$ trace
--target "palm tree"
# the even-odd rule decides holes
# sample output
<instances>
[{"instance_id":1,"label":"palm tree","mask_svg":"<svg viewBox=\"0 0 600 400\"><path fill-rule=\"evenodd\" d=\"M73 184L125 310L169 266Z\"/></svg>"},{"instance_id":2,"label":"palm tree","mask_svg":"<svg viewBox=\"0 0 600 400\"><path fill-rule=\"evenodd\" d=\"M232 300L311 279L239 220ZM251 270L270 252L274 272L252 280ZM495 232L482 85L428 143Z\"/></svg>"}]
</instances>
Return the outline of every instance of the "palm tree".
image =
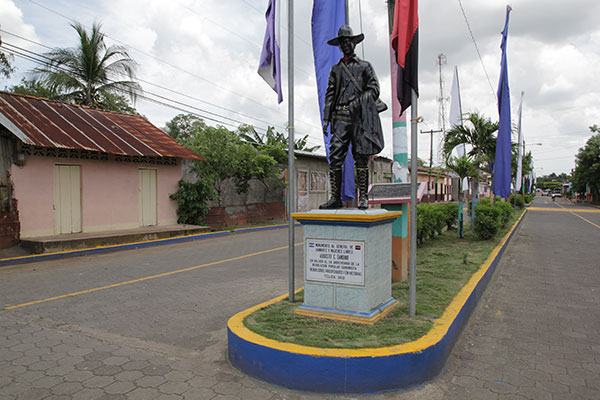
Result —
<instances>
[{"instance_id":1,"label":"palm tree","mask_svg":"<svg viewBox=\"0 0 600 400\"><path fill-rule=\"evenodd\" d=\"M444 140L443 150L445 158L449 158L454 148L461 144L468 144L471 148L467 155L471 157L477 169L481 168L482 164L486 163L488 167L493 163L495 155L496 141L494 134L498 129L498 123L491 120L475 112L466 114L468 115L462 120L469 123L467 124L457 125L448 131ZM478 177L474 178L474 189L473 193L476 194L478 186Z\"/></svg>"},{"instance_id":2,"label":"palm tree","mask_svg":"<svg viewBox=\"0 0 600 400\"><path fill-rule=\"evenodd\" d=\"M450 157L454 148L461 144L468 144L471 148L467 154L472 159L476 169L479 170L482 164L487 163L488 169L491 173L490 165L494 162L496 143L496 139L493 134L498 130L498 122L493 122L482 115L481 116L476 112L467 114L463 121L468 123L455 126L447 132L444 141L443 151L446 159ZM472 211L478 202L479 173L472 179L472 190L473 196ZM473 217L470 224L475 222Z\"/></svg>"},{"instance_id":3,"label":"palm tree","mask_svg":"<svg viewBox=\"0 0 600 400\"><path fill-rule=\"evenodd\" d=\"M137 64L130 57L125 47L114 45L107 47L104 41L100 23L94 23L89 34L80 23L71 24L79 36L79 45L74 48L57 48L45 54L50 60L45 66L34 70L48 88L59 93L61 99L81 104L103 108L110 108L111 101L118 95L126 93L133 102L137 93L141 92L141 86L135 81L135 69Z\"/></svg>"}]
</instances>

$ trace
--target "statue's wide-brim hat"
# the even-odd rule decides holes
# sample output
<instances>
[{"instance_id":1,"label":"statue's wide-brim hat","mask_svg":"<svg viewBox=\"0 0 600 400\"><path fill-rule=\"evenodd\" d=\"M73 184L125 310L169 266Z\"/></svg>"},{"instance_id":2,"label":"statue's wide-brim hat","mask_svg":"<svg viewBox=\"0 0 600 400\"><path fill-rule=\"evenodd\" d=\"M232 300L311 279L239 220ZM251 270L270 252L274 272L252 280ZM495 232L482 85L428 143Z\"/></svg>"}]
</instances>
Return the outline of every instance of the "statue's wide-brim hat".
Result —
<instances>
[{"instance_id":1,"label":"statue's wide-brim hat","mask_svg":"<svg viewBox=\"0 0 600 400\"><path fill-rule=\"evenodd\" d=\"M339 28L337 37L329 40L327 44L334 46L339 46L341 39L348 38L352 40L354 44L360 43L364 38L364 34L353 35L353 32L350 26L346 25L343 25Z\"/></svg>"}]
</instances>

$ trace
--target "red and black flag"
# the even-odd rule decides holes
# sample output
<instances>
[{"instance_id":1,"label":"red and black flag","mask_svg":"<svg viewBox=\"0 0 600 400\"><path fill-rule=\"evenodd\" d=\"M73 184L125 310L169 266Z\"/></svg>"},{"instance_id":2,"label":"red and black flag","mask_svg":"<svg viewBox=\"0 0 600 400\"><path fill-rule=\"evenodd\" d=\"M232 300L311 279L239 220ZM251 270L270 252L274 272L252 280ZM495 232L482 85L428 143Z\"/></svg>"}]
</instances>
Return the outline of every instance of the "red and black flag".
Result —
<instances>
[{"instance_id":1,"label":"red and black flag","mask_svg":"<svg viewBox=\"0 0 600 400\"><path fill-rule=\"evenodd\" d=\"M398 66L397 91L398 99L401 105L401 114L411 105L411 89L414 89L418 96L418 0L395 0L394 19L392 37L392 47L396 53L396 58Z\"/></svg>"}]
</instances>

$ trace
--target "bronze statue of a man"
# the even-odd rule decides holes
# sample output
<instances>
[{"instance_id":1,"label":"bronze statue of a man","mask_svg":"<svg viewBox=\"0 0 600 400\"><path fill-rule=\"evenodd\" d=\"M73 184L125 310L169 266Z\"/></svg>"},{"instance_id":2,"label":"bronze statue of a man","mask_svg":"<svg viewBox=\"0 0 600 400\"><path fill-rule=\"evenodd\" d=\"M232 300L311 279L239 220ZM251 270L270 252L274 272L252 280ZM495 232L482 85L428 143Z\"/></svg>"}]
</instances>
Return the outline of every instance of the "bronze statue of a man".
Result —
<instances>
[{"instance_id":1,"label":"bronze statue of a man","mask_svg":"<svg viewBox=\"0 0 600 400\"><path fill-rule=\"evenodd\" d=\"M379 97L379 83L373 68L369 62L361 60L354 54L355 46L365 38L363 34L353 35L352 29L344 24L339 29L337 37L328 41L328 45L339 46L344 55L341 60L332 67L325 96L323 114L323 132L327 136L327 128L331 123L331 137L329 151L329 159L331 194L329 201L321 205L319 209L333 209L342 207L341 195L342 167L351 143L357 173L359 192L358 209L368 209L368 164L369 156L379 153L384 147L383 133L377 107L377 101Z\"/></svg>"}]
</instances>

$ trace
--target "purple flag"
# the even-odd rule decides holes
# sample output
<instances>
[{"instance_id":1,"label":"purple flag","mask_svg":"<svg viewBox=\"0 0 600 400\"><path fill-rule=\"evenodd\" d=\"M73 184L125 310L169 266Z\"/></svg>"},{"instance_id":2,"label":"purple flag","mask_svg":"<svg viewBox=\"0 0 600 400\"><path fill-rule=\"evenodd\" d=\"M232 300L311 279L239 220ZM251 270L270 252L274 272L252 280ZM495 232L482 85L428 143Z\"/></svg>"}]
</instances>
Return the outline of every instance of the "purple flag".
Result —
<instances>
[{"instance_id":1,"label":"purple flag","mask_svg":"<svg viewBox=\"0 0 600 400\"><path fill-rule=\"evenodd\" d=\"M283 102L283 97L281 83L280 58L280 49L279 42L280 38L279 9L279 0L269 0L266 16L267 26L259 66L258 73L278 95L278 103Z\"/></svg>"},{"instance_id":2,"label":"purple flag","mask_svg":"<svg viewBox=\"0 0 600 400\"><path fill-rule=\"evenodd\" d=\"M343 55L339 48L334 46L328 45L327 41L337 36L338 29L345 24L346 17L345 6L345 0L314 0L313 5L311 25L312 25L312 37L314 60L321 117L321 123L322 121L325 93L327 88L329 75L332 66L338 62ZM347 201L355 198L354 162L350 145L343 167L342 192L342 200ZM329 147L331 136L331 123L329 129L329 134L324 136L324 140L327 157L329 161Z\"/></svg>"},{"instance_id":3,"label":"purple flag","mask_svg":"<svg viewBox=\"0 0 600 400\"><path fill-rule=\"evenodd\" d=\"M506 50L509 19L509 15L511 7L507 6L505 25L502 34L502 39L501 46L502 52L500 77L497 95L498 96L499 124L497 141L496 145L495 162L493 184L493 193L504 198L508 198L510 194L511 180L511 120L510 97L508 79L508 72Z\"/></svg>"}]
</instances>

